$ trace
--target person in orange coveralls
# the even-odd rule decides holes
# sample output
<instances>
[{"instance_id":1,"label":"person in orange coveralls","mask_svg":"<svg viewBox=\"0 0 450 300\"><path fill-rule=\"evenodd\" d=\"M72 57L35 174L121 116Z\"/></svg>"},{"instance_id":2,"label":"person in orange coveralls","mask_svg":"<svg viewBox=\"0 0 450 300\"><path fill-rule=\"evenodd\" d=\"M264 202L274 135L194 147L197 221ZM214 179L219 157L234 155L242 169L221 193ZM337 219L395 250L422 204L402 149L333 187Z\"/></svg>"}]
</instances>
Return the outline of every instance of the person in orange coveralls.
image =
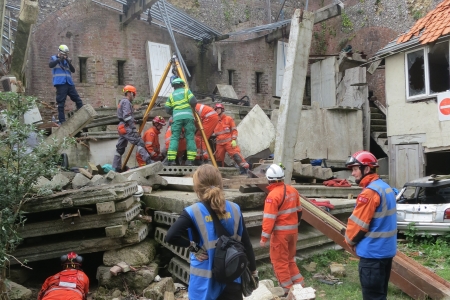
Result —
<instances>
[{"instance_id":1,"label":"person in orange coveralls","mask_svg":"<svg viewBox=\"0 0 450 300\"><path fill-rule=\"evenodd\" d=\"M139 167L145 166L145 165L153 163L157 161L162 161L163 157L160 150L159 135L161 131L162 127L166 125L164 118L160 116L157 116L152 120L153 126L144 133L143 140L145 144L145 148L140 146L137 147L136 157Z\"/></svg>"},{"instance_id":2,"label":"person in orange coveralls","mask_svg":"<svg viewBox=\"0 0 450 300\"><path fill-rule=\"evenodd\" d=\"M38 300L86 300L89 290L89 279L85 273L80 269L83 258L74 252L71 252L66 255L61 256L61 260L63 268L63 271L47 278L42 287L38 295Z\"/></svg>"},{"instance_id":3,"label":"person in orange coveralls","mask_svg":"<svg viewBox=\"0 0 450 300\"><path fill-rule=\"evenodd\" d=\"M198 103L195 109L199 116L202 123L205 135L208 140L213 133L215 128L219 121L219 116L215 110L209 106L202 104ZM204 141L200 130L197 130L195 137L196 144L197 148L197 155L196 160L198 161L202 160L206 162L209 158L205 141Z\"/></svg>"},{"instance_id":4,"label":"person in orange coveralls","mask_svg":"<svg viewBox=\"0 0 450 300\"><path fill-rule=\"evenodd\" d=\"M181 130L179 141L177 155L177 161L180 161L184 155L186 150L187 150L187 144L186 139L184 133L184 129ZM172 116L169 120L169 126L165 134L165 142L166 152L169 148L170 144L170 140L172 133L171 129L171 125L173 121Z\"/></svg>"},{"instance_id":5,"label":"person in orange coveralls","mask_svg":"<svg viewBox=\"0 0 450 300\"><path fill-rule=\"evenodd\" d=\"M356 206L348 220L345 236L345 241L360 258L359 265L359 274L363 298L365 300L386 300L389 281L393 258L396 254L397 250L397 234L396 201L395 194L393 190L389 185L379 178L375 170L379 166L377 160L373 154L367 151L358 151L347 159L346 166L352 170L352 176L354 176L357 184L363 188L362 192L357 196Z\"/></svg>"},{"instance_id":6,"label":"person in orange coveralls","mask_svg":"<svg viewBox=\"0 0 450 300\"><path fill-rule=\"evenodd\" d=\"M269 181L268 190L270 191L265 201L260 246L264 247L270 237L270 258L277 278L286 295L294 284L304 284L304 279L299 270L296 264L295 258L296 252L296 245L298 237L298 227L301 219L302 211L299 194L297 190L291 186L284 183L284 169L279 165L273 164L266 170L266 177Z\"/></svg>"},{"instance_id":7,"label":"person in orange coveralls","mask_svg":"<svg viewBox=\"0 0 450 300\"><path fill-rule=\"evenodd\" d=\"M225 153L227 153L242 169L249 170L249 164L245 160L241 153L236 141L238 134L236 126L233 118L224 114L225 109L222 103L216 104L214 109L218 113L219 117L219 121L217 125L214 130L214 136L216 136L216 152L215 156L218 166L222 166L225 158Z\"/></svg>"}]
</instances>

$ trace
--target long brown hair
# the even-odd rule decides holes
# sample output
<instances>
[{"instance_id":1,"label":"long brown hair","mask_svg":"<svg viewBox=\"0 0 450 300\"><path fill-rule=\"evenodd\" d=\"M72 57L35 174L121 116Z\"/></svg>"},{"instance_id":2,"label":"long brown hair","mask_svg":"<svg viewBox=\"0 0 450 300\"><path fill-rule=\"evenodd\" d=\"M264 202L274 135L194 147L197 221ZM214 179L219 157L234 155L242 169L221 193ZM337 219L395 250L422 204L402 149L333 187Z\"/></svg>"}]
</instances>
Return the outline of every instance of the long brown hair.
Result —
<instances>
[{"instance_id":1,"label":"long brown hair","mask_svg":"<svg viewBox=\"0 0 450 300\"><path fill-rule=\"evenodd\" d=\"M211 207L218 215L222 215L226 213L225 206L225 198L224 194L223 189L222 177L218 169L210 165L205 164L199 167L193 175L194 190L197 194L199 198L202 202L209 202Z\"/></svg>"}]
</instances>

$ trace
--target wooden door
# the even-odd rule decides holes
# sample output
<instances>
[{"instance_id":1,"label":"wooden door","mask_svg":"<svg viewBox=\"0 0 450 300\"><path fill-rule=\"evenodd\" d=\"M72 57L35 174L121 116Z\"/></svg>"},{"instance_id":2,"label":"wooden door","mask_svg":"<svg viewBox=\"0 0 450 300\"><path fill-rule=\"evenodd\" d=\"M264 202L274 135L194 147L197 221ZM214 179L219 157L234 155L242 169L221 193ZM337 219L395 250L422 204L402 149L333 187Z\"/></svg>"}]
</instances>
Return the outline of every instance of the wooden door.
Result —
<instances>
[{"instance_id":1,"label":"wooden door","mask_svg":"<svg viewBox=\"0 0 450 300\"><path fill-rule=\"evenodd\" d=\"M149 77L151 94L153 94L163 74L165 69L169 62L171 58L171 53L169 45L150 42L147 42L147 58ZM160 91L159 96L168 96L173 90L170 84L170 78L172 74L170 70Z\"/></svg>"}]
</instances>

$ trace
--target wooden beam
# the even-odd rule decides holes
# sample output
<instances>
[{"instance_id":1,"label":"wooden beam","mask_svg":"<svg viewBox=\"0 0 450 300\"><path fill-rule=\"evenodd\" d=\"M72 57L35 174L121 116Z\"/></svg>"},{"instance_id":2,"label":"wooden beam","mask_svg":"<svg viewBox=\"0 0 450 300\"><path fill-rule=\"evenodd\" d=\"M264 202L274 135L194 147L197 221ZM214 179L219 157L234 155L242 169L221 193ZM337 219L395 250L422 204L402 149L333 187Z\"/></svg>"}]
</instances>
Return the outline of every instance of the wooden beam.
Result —
<instances>
[{"instance_id":1,"label":"wooden beam","mask_svg":"<svg viewBox=\"0 0 450 300\"><path fill-rule=\"evenodd\" d=\"M124 26L128 24L136 18L140 16L143 12L149 8L159 0L139 0L128 6L127 10L125 11L123 16L121 16L121 22Z\"/></svg>"},{"instance_id":2,"label":"wooden beam","mask_svg":"<svg viewBox=\"0 0 450 300\"><path fill-rule=\"evenodd\" d=\"M324 7L314 12L314 24L318 24L327 20L335 17L341 15L341 11L342 9L341 4L331 4ZM278 29L266 35L266 43L270 43L283 37L283 34L288 35L290 34L290 22L286 27Z\"/></svg>"}]
</instances>

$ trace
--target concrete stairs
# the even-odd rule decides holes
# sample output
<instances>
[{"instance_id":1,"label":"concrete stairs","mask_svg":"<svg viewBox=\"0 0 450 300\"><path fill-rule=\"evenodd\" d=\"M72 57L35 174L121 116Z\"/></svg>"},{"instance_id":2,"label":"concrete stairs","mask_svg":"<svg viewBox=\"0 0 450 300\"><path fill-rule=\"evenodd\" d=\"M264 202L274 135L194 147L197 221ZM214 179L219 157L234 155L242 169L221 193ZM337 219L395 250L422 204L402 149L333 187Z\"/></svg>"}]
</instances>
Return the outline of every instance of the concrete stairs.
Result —
<instances>
[{"instance_id":1,"label":"concrete stairs","mask_svg":"<svg viewBox=\"0 0 450 300\"><path fill-rule=\"evenodd\" d=\"M376 107L370 107L371 114L370 131L371 137L380 147L388 156L389 153L388 147L387 130L386 117L382 110Z\"/></svg>"}]
</instances>

